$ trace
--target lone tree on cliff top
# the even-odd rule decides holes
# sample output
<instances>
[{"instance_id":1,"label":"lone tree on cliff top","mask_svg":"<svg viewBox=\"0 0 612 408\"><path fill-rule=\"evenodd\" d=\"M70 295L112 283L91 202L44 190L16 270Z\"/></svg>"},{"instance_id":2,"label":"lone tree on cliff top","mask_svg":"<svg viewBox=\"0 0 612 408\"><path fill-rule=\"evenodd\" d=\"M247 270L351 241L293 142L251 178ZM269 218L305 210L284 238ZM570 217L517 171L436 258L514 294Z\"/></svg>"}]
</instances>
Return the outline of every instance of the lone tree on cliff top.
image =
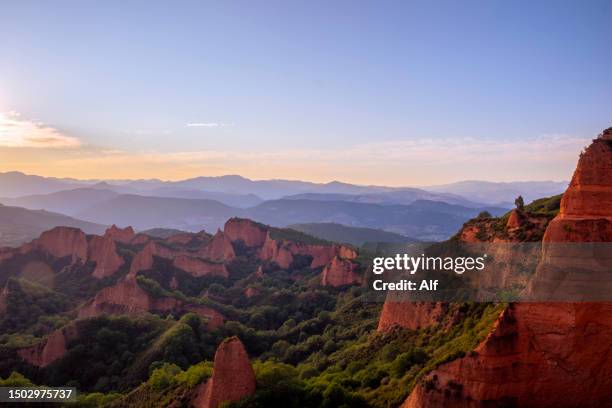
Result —
<instances>
[{"instance_id":1,"label":"lone tree on cliff top","mask_svg":"<svg viewBox=\"0 0 612 408\"><path fill-rule=\"evenodd\" d=\"M519 211L523 211L524 209L524 200L522 196L520 195L515 199L515 203L514 201L516 207Z\"/></svg>"}]
</instances>

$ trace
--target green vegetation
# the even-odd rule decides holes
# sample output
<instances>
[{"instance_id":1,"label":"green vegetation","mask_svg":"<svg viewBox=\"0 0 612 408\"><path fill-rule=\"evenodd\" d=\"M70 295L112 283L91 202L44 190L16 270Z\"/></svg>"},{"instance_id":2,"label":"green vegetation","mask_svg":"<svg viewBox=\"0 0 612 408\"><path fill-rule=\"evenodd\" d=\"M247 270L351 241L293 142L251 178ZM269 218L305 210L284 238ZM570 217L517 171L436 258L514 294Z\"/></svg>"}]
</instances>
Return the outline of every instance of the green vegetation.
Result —
<instances>
[{"instance_id":1,"label":"green vegetation","mask_svg":"<svg viewBox=\"0 0 612 408\"><path fill-rule=\"evenodd\" d=\"M562 194L557 195L552 197L535 200L531 203L525 207L525 211L529 213L536 214L541 214L549 216L550 218L554 218L558 213L560 209L560 202L562 197Z\"/></svg>"},{"instance_id":2,"label":"green vegetation","mask_svg":"<svg viewBox=\"0 0 612 408\"><path fill-rule=\"evenodd\" d=\"M9 339L15 339L11 335L17 333L23 336L28 335L35 337L40 337L67 323L68 319L59 315L67 310L70 304L66 296L38 284L21 279L9 278L5 288L7 295L5 301L7 312L0 314L0 344L6 344Z\"/></svg>"},{"instance_id":3,"label":"green vegetation","mask_svg":"<svg viewBox=\"0 0 612 408\"><path fill-rule=\"evenodd\" d=\"M290 228L270 228L270 234L271 238L281 241L284 240L307 244L316 245L328 245L332 242L322 239L321 239L298 230Z\"/></svg>"},{"instance_id":4,"label":"green vegetation","mask_svg":"<svg viewBox=\"0 0 612 408\"><path fill-rule=\"evenodd\" d=\"M313 236L330 241L349 244L354 246L359 247L367 243L409 243L418 242L418 240L398 234L378 229L353 227L335 223L308 223L304 224L299 224L291 225L290 228L294 229Z\"/></svg>"}]
</instances>

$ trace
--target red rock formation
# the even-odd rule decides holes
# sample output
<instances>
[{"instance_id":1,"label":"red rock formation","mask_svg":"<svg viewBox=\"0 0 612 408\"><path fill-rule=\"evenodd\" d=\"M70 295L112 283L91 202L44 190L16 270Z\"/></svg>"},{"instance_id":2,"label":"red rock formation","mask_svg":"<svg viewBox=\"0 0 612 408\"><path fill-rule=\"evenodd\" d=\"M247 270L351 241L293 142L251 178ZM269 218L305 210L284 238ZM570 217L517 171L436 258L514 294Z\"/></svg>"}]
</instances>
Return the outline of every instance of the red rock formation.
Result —
<instances>
[{"instance_id":1,"label":"red rock formation","mask_svg":"<svg viewBox=\"0 0 612 408\"><path fill-rule=\"evenodd\" d=\"M266 239L267 231L262 225L247 219L235 218L231 218L226 223L224 227L224 233L232 242L242 240L247 247L259 247L263 245Z\"/></svg>"},{"instance_id":2,"label":"red rock formation","mask_svg":"<svg viewBox=\"0 0 612 408\"><path fill-rule=\"evenodd\" d=\"M516 209L513 209L511 212L507 222L506 227L508 229L513 229L520 228L523 217L521 213Z\"/></svg>"},{"instance_id":3,"label":"red rock formation","mask_svg":"<svg viewBox=\"0 0 612 408\"><path fill-rule=\"evenodd\" d=\"M79 259L83 261L87 260L87 252L88 248L86 236L82 231L76 228L66 227L56 227L48 231L42 233L40 237L33 242L33 246L38 249L48 253L54 257L61 258L71 256L73 260ZM28 245L22 247L28 253Z\"/></svg>"},{"instance_id":4,"label":"red rock formation","mask_svg":"<svg viewBox=\"0 0 612 408\"><path fill-rule=\"evenodd\" d=\"M548 303L521 303L503 311L490 335L468 356L443 365L427 376L423 383L419 384L402 407L407 408L511 406L524 407L601 407L612 401L612 354L609 349L612 342L612 306L607 303Z\"/></svg>"},{"instance_id":5,"label":"red rock formation","mask_svg":"<svg viewBox=\"0 0 612 408\"><path fill-rule=\"evenodd\" d=\"M343 259L336 256L332 260L330 264L326 265L322 273L321 284L325 286L339 286L355 284L361 284L364 278L356 271L358 265L349 260Z\"/></svg>"},{"instance_id":6,"label":"red rock formation","mask_svg":"<svg viewBox=\"0 0 612 408\"><path fill-rule=\"evenodd\" d=\"M134 316L149 312L194 312L208 319L208 326L211 330L224 324L224 318L222 314L211 308L205 306L199 305L188 304L179 299L171 297L155 297L150 294L139 286L136 279L127 278L113 286L102 289L92 300L88 302L78 311L78 318L84 318L97 316L102 314L123 315L130 315Z\"/></svg>"},{"instance_id":7,"label":"red rock formation","mask_svg":"<svg viewBox=\"0 0 612 408\"><path fill-rule=\"evenodd\" d=\"M580 157L578 164L568 188L564 194L561 203L560 218L574 218L581 219L590 218L594 219L601 218L608 219L612 218L612 169L612 134L609 130L599 135Z\"/></svg>"},{"instance_id":8,"label":"red rock formation","mask_svg":"<svg viewBox=\"0 0 612 408\"><path fill-rule=\"evenodd\" d=\"M126 244L130 243L135 236L135 233L132 227L130 226L122 229L113 224L113 225L105 231L105 236L110 238L115 241L120 242Z\"/></svg>"},{"instance_id":9,"label":"red rock formation","mask_svg":"<svg viewBox=\"0 0 612 408\"><path fill-rule=\"evenodd\" d=\"M269 231L266 236L266 239L260 251L260 259L268 261L275 262L280 268L287 269L289 268L293 261L293 255L291 250L285 242L275 240L271 237Z\"/></svg>"},{"instance_id":10,"label":"red rock formation","mask_svg":"<svg viewBox=\"0 0 612 408\"><path fill-rule=\"evenodd\" d=\"M154 298L147 292L138 285L136 279L127 278L113 286L105 288L98 292L94 298L80 309L78 314L79 318L91 317L103 314L117 314L136 315L155 310L170 310L175 308L177 304L177 299L171 298Z\"/></svg>"},{"instance_id":11,"label":"red rock formation","mask_svg":"<svg viewBox=\"0 0 612 408\"><path fill-rule=\"evenodd\" d=\"M173 265L177 268L181 269L190 274L196 277L207 276L216 276L229 277L229 273L224 263L216 263L203 260L192 256L184 255L177 255L173 261Z\"/></svg>"},{"instance_id":12,"label":"red rock formation","mask_svg":"<svg viewBox=\"0 0 612 408\"><path fill-rule=\"evenodd\" d=\"M184 311L196 313L207 320L207 323L206 327L211 330L221 327L225 322L225 317L220 313L214 309L205 306L199 305L185 305L183 307Z\"/></svg>"},{"instance_id":13,"label":"red rock formation","mask_svg":"<svg viewBox=\"0 0 612 408\"><path fill-rule=\"evenodd\" d=\"M255 296L259 295L260 291L257 289L253 287L248 287L245 291L244 293L247 298L251 298Z\"/></svg>"},{"instance_id":14,"label":"red rock formation","mask_svg":"<svg viewBox=\"0 0 612 408\"><path fill-rule=\"evenodd\" d=\"M219 261L230 262L235 259L236 255L230 239L222 231L218 230L211 240L203 247L198 252L198 256L214 261Z\"/></svg>"},{"instance_id":15,"label":"red rock formation","mask_svg":"<svg viewBox=\"0 0 612 408\"><path fill-rule=\"evenodd\" d=\"M70 325L60 329L59 329L51 333L48 337L38 344L30 347L22 348L17 350L18 355L23 359L32 365L39 367L44 367L63 357L66 352L66 347L67 343L77 336L78 332L75 325Z\"/></svg>"},{"instance_id":16,"label":"red rock formation","mask_svg":"<svg viewBox=\"0 0 612 408\"><path fill-rule=\"evenodd\" d=\"M151 269L153 266L154 256L155 256L167 259L173 259L175 255L174 251L162 245L157 244L155 241L149 241L141 251L133 258L130 269L129 276L134 278L138 272Z\"/></svg>"},{"instance_id":17,"label":"red rock formation","mask_svg":"<svg viewBox=\"0 0 612 408\"><path fill-rule=\"evenodd\" d=\"M265 242L260 250L259 255L260 259L264 261L274 262L282 268L286 269L290 267L296 255L308 256L312 257L310 267L314 269L322 267L330 263L336 256L343 259L355 259L358 255L356 251L348 247L341 245L335 245L309 244L285 240L275 240L268 231Z\"/></svg>"},{"instance_id":18,"label":"red rock formation","mask_svg":"<svg viewBox=\"0 0 612 408\"><path fill-rule=\"evenodd\" d=\"M151 237L145 234L139 233L131 240L130 244L135 245L142 245L146 244L151 241Z\"/></svg>"},{"instance_id":19,"label":"red rock formation","mask_svg":"<svg viewBox=\"0 0 612 408\"><path fill-rule=\"evenodd\" d=\"M448 304L436 302L421 302L399 301L392 301L388 300L384 303L379 321L377 331L382 332L386 332L391 330L395 327L400 327L415 330L437 324L441 322L448 308Z\"/></svg>"},{"instance_id":20,"label":"red rock formation","mask_svg":"<svg viewBox=\"0 0 612 408\"><path fill-rule=\"evenodd\" d=\"M95 269L92 275L99 279L112 275L117 272L124 263L123 259L117 252L115 242L108 234L103 237L97 236L93 236L88 243L88 259L96 263Z\"/></svg>"},{"instance_id":21,"label":"red rock formation","mask_svg":"<svg viewBox=\"0 0 612 408\"><path fill-rule=\"evenodd\" d=\"M220 344L215 354L213 373L212 377L205 383L200 386L198 390L198 394L194 402L195 408L217 408L223 403L232 402L236 402L255 393L256 385L255 375L242 342L236 336L225 340Z\"/></svg>"},{"instance_id":22,"label":"red rock formation","mask_svg":"<svg viewBox=\"0 0 612 408\"><path fill-rule=\"evenodd\" d=\"M607 407L612 399L612 354L609 349L612 342L612 303L584 303L521 303L509 306L499 317L491 333L474 351L467 356L440 366L417 385L403 406L404 408L447 407L523 406L532 407ZM559 274L548 273L551 264L563 271L563 265L574 266L575 259L566 246L564 251L555 251L555 243L612 241L610 232L612 221L612 150L609 145L612 132L594 142L581 157L571 183L562 200L560 213L548 226L544 235L543 257L528 293L543 293L572 283ZM589 257L582 260L597 263L599 253L591 252Z\"/></svg>"},{"instance_id":23,"label":"red rock formation","mask_svg":"<svg viewBox=\"0 0 612 408\"><path fill-rule=\"evenodd\" d=\"M608 294L612 292L612 260L609 254L612 245L612 139L612 134L602 134L581 155L569 186L561 199L560 212L549 224L544 235L542 262L528 288L528 294L537 299L542 299L563 300L578 300L585 292L592 296L599 292L601 299L609 299ZM566 243L611 243L604 245L571 245Z\"/></svg>"}]
</instances>

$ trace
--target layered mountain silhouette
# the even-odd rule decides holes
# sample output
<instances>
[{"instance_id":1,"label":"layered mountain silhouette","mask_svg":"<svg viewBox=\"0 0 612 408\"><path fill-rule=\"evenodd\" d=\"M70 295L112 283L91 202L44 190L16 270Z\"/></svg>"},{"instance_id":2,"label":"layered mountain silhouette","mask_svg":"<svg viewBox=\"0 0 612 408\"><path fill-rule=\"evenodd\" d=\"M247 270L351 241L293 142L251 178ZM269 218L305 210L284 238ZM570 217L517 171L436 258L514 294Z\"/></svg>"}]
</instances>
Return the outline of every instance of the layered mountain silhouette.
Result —
<instances>
[{"instance_id":1,"label":"layered mountain silhouette","mask_svg":"<svg viewBox=\"0 0 612 408\"><path fill-rule=\"evenodd\" d=\"M90 222L105 225L132 226L138 230L157 228L175 229L195 232L202 229L213 231L221 227L230 218L235 216L248 218L281 228L294 223L335 223L355 227L384 230L420 240L440 240L449 237L463 222L483 211L499 214L507 210L499 207L479 207L474 202L467 206L431 200L410 200L405 204L363 202L358 198L366 196L343 196L347 200L331 200L336 196L312 194L308 199L294 197L288 199L268 200L248 208L234 207L216 200L153 196L130 194L120 194L111 190L92 188L80 188L47 194L32 195L15 198L0 199L4 203L36 210L41 209L61 213Z\"/></svg>"},{"instance_id":2,"label":"layered mountain silhouette","mask_svg":"<svg viewBox=\"0 0 612 408\"><path fill-rule=\"evenodd\" d=\"M88 233L102 233L106 227L102 225L80 220L64 215L43 210L30 210L18 207L6 206L0 204L0 247L9 246L16 246L33 239L38 236L44 231L57 226L66 226L79 228Z\"/></svg>"},{"instance_id":3,"label":"layered mountain silhouette","mask_svg":"<svg viewBox=\"0 0 612 408\"><path fill-rule=\"evenodd\" d=\"M513 202L518 195L522 195L528 200L561 193L566 186L567 182L518 182L500 183L477 181L467 181L444 185L419 188L405 187L366 186L339 182L317 183L294 180L253 180L235 175L212 177L198 177L181 181L143 180L84 180L49 178L16 172L0 173L0 197L12 198L38 194L46 194L76 188L91 188L109 190L124 194L136 194L169 197L214 199L233 206L239 206L236 200L241 200L251 206L257 204L257 200L265 200L278 199L297 195L297 198L313 198L300 194L321 194L320 200L329 199L336 201L354 201L374 203L406 204L419 199L439 201L468 206L482 206L481 203L497 205L501 203ZM339 195L325 198L325 195Z\"/></svg>"}]
</instances>

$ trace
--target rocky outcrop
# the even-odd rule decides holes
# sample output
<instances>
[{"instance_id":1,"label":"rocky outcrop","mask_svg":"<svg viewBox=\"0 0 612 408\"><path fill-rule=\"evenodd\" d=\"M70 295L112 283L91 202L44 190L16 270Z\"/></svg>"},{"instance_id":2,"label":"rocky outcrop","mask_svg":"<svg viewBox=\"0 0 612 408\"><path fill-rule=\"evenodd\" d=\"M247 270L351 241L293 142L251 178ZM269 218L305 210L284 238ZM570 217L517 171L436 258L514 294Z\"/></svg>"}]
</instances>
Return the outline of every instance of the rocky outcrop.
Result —
<instances>
[{"instance_id":1,"label":"rocky outcrop","mask_svg":"<svg viewBox=\"0 0 612 408\"><path fill-rule=\"evenodd\" d=\"M80 309L78 314L79 318L83 318L97 316L103 314L120 315L118 314L131 315L137 315L156 310L161 311L171 310L177 307L178 303L177 299L165 297L155 298L139 286L136 279L127 278L113 286L102 289L92 300L87 303Z\"/></svg>"},{"instance_id":2,"label":"rocky outcrop","mask_svg":"<svg viewBox=\"0 0 612 408\"><path fill-rule=\"evenodd\" d=\"M134 316L149 312L174 312L178 313L193 312L206 318L210 329L216 328L224 324L224 316L212 308L206 306L190 304L174 297L154 296L149 293L140 287L135 279L131 278L127 278L113 286L102 289L94 298L81 307L78 313L78 318L85 318L97 316L104 314L117 315L130 315Z\"/></svg>"},{"instance_id":3,"label":"rocky outcrop","mask_svg":"<svg viewBox=\"0 0 612 408\"><path fill-rule=\"evenodd\" d=\"M521 227L521 224L524 217L522 213L517 209L513 209L510 213L506 226L507 229L516 229Z\"/></svg>"},{"instance_id":4,"label":"rocky outcrop","mask_svg":"<svg viewBox=\"0 0 612 408\"><path fill-rule=\"evenodd\" d=\"M282 241L277 241L271 238L269 231L265 241L260 251L260 259L267 261L276 263L281 269L288 269L294 260L292 251L286 243Z\"/></svg>"},{"instance_id":5,"label":"rocky outcrop","mask_svg":"<svg viewBox=\"0 0 612 408\"><path fill-rule=\"evenodd\" d=\"M217 408L223 403L227 403L236 402L255 393L256 385L255 375L242 342L236 336L225 340L220 344L215 354L213 372L212 376L207 382L200 385L194 403L195 408Z\"/></svg>"},{"instance_id":6,"label":"rocky outcrop","mask_svg":"<svg viewBox=\"0 0 612 408\"><path fill-rule=\"evenodd\" d=\"M99 279L111 276L117 272L124 263L123 259L117 252L115 242L108 234L102 237L98 236L93 236L88 243L88 259L96 264L95 268L92 274L95 277Z\"/></svg>"},{"instance_id":7,"label":"rocky outcrop","mask_svg":"<svg viewBox=\"0 0 612 408\"><path fill-rule=\"evenodd\" d=\"M352 260L357 258L358 254L354 249L341 245L331 244L327 245L298 242L287 240L278 240L273 238L271 232L268 230L265 241L259 252L259 258L263 261L273 262L283 269L288 269L293 262L296 256L304 256L312 258L310 265L311 268L316 269L324 266L328 264L336 257L343 259Z\"/></svg>"},{"instance_id":8,"label":"rocky outcrop","mask_svg":"<svg viewBox=\"0 0 612 408\"><path fill-rule=\"evenodd\" d=\"M174 266L196 277L207 276L214 276L229 277L229 273L224 263L219 263L211 262L195 257L187 255L179 255L174 258L173 263Z\"/></svg>"},{"instance_id":9,"label":"rocky outcrop","mask_svg":"<svg viewBox=\"0 0 612 408\"><path fill-rule=\"evenodd\" d=\"M129 276L134 278L138 272L152 269L154 261L154 256L167 259L173 259L175 255L173 250L163 245L158 244L154 241L149 241L141 251L136 254L133 259L130 267Z\"/></svg>"},{"instance_id":10,"label":"rocky outcrop","mask_svg":"<svg viewBox=\"0 0 612 408\"><path fill-rule=\"evenodd\" d=\"M224 234L232 241L242 241L248 247L261 247L265 242L267 234L267 229L262 225L247 219L235 218L231 218L224 224Z\"/></svg>"},{"instance_id":11,"label":"rocky outcrop","mask_svg":"<svg viewBox=\"0 0 612 408\"><path fill-rule=\"evenodd\" d=\"M396 300L388 300L384 303L379 321L377 331L382 332L386 332L398 327L414 330L435 325L441 322L448 309L448 304L439 302L415 302Z\"/></svg>"},{"instance_id":12,"label":"rocky outcrop","mask_svg":"<svg viewBox=\"0 0 612 408\"><path fill-rule=\"evenodd\" d=\"M247 287L249 288L245 289L244 293L247 298L251 298L259 295L260 293L259 289L252 287Z\"/></svg>"},{"instance_id":13,"label":"rocky outcrop","mask_svg":"<svg viewBox=\"0 0 612 408\"><path fill-rule=\"evenodd\" d=\"M415 389L402 407L406 408L515 406L520 407L604 407L612 398L612 312L612 305L605 303L547 303L520 303L506 309L499 317L491 333L474 351L467 356L441 366L428 375Z\"/></svg>"},{"instance_id":14,"label":"rocky outcrop","mask_svg":"<svg viewBox=\"0 0 612 408\"><path fill-rule=\"evenodd\" d=\"M519 303L508 306L498 318L491 332L473 352L464 357L442 365L432 372L416 386L403 406L405 408L514 406L537 407L606 407L612 399L612 303ZM612 131L600 136L582 155L569 187L563 197L559 214L548 226L544 235L543 254L528 293L544 295L560 288L569 294L576 283L563 271L583 261L587 266L600 263L608 265L606 252L589 251L588 257L576 256L573 250L581 245L566 245L570 243L609 242L612 236L608 234L612 220L612 151L611 147ZM581 279L598 279L599 273L587 273ZM595 287L606 283L595 281ZM560 247L554 244L567 244Z\"/></svg>"},{"instance_id":15,"label":"rocky outcrop","mask_svg":"<svg viewBox=\"0 0 612 408\"><path fill-rule=\"evenodd\" d=\"M63 357L66 352L68 343L78 335L77 326L73 324L57 330L48 335L43 341L36 345L24 348L18 349L17 354L28 363L37 367L44 367Z\"/></svg>"},{"instance_id":16,"label":"rocky outcrop","mask_svg":"<svg viewBox=\"0 0 612 408\"><path fill-rule=\"evenodd\" d=\"M113 224L113 225L105 231L105 236L111 238L112 240L126 244L130 243L135 236L135 233L132 227L130 226L122 229Z\"/></svg>"},{"instance_id":17,"label":"rocky outcrop","mask_svg":"<svg viewBox=\"0 0 612 408\"><path fill-rule=\"evenodd\" d=\"M114 236L121 236L126 234L125 230L121 230L115 227L109 228L104 236L93 235L88 239L84 232L78 229L69 227L57 227L47 231L43 232L40 237L29 243L22 245L19 249L5 250L6 257L0 257L0 263L11 258L18 253L27 254L33 251L41 251L57 258L70 257L72 263L89 261L94 263L95 267L92 275L97 278L102 278L113 275L124 264L124 260L117 252Z\"/></svg>"},{"instance_id":18,"label":"rocky outcrop","mask_svg":"<svg viewBox=\"0 0 612 408\"><path fill-rule=\"evenodd\" d=\"M131 240L130 244L135 245L144 245L151 241L151 237L145 234L139 233Z\"/></svg>"},{"instance_id":19,"label":"rocky outcrop","mask_svg":"<svg viewBox=\"0 0 612 408\"><path fill-rule=\"evenodd\" d=\"M70 256L75 262L78 258L82 261L87 260L87 256L88 248L86 236L84 232L76 228L66 227L57 227L42 233L41 236L32 243L33 247L49 254L57 258L61 258ZM30 246L26 244L23 246L24 252L29 252Z\"/></svg>"},{"instance_id":20,"label":"rocky outcrop","mask_svg":"<svg viewBox=\"0 0 612 408\"><path fill-rule=\"evenodd\" d=\"M321 278L321 284L324 286L332 286L336 287L340 286L356 284L361 284L363 281L363 276L357 272L358 265L349 260L340 258L336 256L332 260L323 270Z\"/></svg>"},{"instance_id":21,"label":"rocky outcrop","mask_svg":"<svg viewBox=\"0 0 612 408\"><path fill-rule=\"evenodd\" d=\"M236 256L231 241L226 234L219 230L218 230L211 240L198 251L198 256L202 257L209 260L219 262L223 261L226 262L230 262L234 260Z\"/></svg>"},{"instance_id":22,"label":"rocky outcrop","mask_svg":"<svg viewBox=\"0 0 612 408\"><path fill-rule=\"evenodd\" d=\"M608 131L597 139L581 154L578 164L568 188L562 197L558 216L550 222L544 235L542 261L527 291L528 296L537 299L564 300L583 300L603 299L607 300L612 292L612 257L609 253L612 245L612 132Z\"/></svg>"}]
</instances>

